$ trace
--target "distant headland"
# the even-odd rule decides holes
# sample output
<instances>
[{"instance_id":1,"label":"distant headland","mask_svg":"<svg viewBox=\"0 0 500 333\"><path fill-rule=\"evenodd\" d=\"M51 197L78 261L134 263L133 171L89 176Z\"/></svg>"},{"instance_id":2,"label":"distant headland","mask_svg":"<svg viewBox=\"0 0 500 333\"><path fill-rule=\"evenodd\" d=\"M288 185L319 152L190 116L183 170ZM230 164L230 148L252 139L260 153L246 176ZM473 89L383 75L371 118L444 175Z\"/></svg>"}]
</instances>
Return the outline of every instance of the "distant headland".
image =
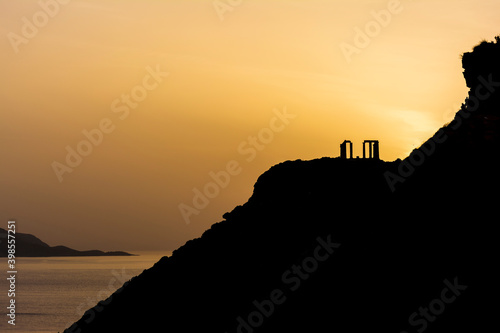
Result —
<instances>
[{"instance_id":1,"label":"distant headland","mask_svg":"<svg viewBox=\"0 0 500 333\"><path fill-rule=\"evenodd\" d=\"M50 246L32 234L20 233L15 233L16 241L16 257L46 257L69 256L132 256L133 254L121 251L116 251L106 252L98 250L79 251L65 246ZM7 257L7 230L0 228L0 257Z\"/></svg>"}]
</instances>

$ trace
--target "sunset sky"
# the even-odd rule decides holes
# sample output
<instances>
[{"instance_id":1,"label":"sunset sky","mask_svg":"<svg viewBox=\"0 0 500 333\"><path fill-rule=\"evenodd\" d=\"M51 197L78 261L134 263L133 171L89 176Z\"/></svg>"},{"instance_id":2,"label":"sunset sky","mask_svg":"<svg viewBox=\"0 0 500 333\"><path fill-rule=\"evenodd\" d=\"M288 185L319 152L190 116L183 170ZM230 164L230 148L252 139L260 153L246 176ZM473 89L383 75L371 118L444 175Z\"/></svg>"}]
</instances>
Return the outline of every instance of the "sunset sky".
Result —
<instances>
[{"instance_id":1,"label":"sunset sky","mask_svg":"<svg viewBox=\"0 0 500 333\"><path fill-rule=\"evenodd\" d=\"M354 155L361 155L362 140L379 139L381 158L389 161L402 158L451 119L467 94L461 66L461 55L484 39L491 40L500 33L498 0L416 0L412 1L346 0L105 0L0 0L0 137L0 227L6 229L8 219L17 219L18 232L33 233L53 246L62 244L81 250L173 250L222 219L222 214L247 201L258 176L275 164L288 160L339 156L339 144L347 138L354 143ZM212 198L193 204L196 193L207 188ZM212 177L229 168L232 173L217 185ZM189 207L197 211L186 219L179 207Z\"/></svg>"}]
</instances>

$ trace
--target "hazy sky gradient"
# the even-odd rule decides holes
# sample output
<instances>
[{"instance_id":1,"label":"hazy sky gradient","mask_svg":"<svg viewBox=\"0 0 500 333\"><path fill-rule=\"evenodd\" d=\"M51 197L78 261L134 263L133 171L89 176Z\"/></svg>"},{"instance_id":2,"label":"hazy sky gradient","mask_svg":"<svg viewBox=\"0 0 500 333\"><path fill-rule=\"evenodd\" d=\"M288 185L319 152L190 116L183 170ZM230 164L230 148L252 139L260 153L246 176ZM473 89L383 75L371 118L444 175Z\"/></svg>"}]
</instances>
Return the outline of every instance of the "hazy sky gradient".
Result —
<instances>
[{"instance_id":1,"label":"hazy sky gradient","mask_svg":"<svg viewBox=\"0 0 500 333\"><path fill-rule=\"evenodd\" d=\"M459 56L484 39L492 40L499 32L500 1L442 0L401 1L400 12L390 17L390 22L370 39L370 44L348 62L340 47L342 43L354 44L356 27L362 29L374 19L371 12L386 9L391 1L313 0L244 0L220 18L212 1L151 0L67 1L16 51L8 37L11 32L23 37L24 16L30 23L41 9L39 2L32 0L0 0L1 97L0 116L0 227L6 228L8 218L18 219L18 232L34 233L51 245L63 244L80 250L98 248L104 250L172 250L200 234L235 206L246 202L259 175L273 165L286 160L307 159L339 155L339 145L345 138L354 141L354 155L362 155L361 142L365 139L380 139L382 159L389 160L404 157L443 124L450 121L467 94ZM238 161L241 171L187 226L179 210L179 204L193 205L194 188L202 189L211 179L208 173L223 170L231 159ZM61 183L52 168L52 162L65 163L67 145L74 148L85 138L81 131L96 129L104 118L110 119L114 127L72 173L65 173ZM266 127L277 111L285 109L295 116L250 162L237 148ZM170 73L160 81L148 80L149 85L159 84L122 120L123 112L113 112L112 103L126 94L142 83L149 69Z\"/></svg>"}]
</instances>

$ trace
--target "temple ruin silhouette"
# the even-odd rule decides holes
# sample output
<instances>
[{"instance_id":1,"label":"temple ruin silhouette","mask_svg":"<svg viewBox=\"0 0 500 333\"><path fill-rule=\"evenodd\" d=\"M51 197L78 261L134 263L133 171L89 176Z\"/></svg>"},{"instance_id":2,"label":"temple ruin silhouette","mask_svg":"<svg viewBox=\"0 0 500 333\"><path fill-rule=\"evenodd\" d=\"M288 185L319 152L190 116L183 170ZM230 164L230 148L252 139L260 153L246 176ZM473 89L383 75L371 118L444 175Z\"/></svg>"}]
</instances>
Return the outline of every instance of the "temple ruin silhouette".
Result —
<instances>
[{"instance_id":1,"label":"temple ruin silhouette","mask_svg":"<svg viewBox=\"0 0 500 333\"><path fill-rule=\"evenodd\" d=\"M363 159L373 159L378 160L380 159L379 154L379 140L365 140L363 143ZM353 144L350 140L345 140L340 146L340 158L344 159L348 159L347 149L348 144L349 146L349 159L353 159ZM368 145L368 158L366 152L366 145Z\"/></svg>"}]
</instances>

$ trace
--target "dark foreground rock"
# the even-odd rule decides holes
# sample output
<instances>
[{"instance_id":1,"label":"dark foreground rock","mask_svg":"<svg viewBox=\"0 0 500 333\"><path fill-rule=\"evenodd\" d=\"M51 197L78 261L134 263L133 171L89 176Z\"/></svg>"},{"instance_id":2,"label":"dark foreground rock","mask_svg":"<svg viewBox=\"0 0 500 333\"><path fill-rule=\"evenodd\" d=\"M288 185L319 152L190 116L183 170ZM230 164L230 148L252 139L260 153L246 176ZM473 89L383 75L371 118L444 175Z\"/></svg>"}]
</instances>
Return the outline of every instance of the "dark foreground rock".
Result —
<instances>
[{"instance_id":1,"label":"dark foreground rock","mask_svg":"<svg viewBox=\"0 0 500 333\"><path fill-rule=\"evenodd\" d=\"M127 283L109 298L90 310L66 332L225 332L229 333L276 332L488 332L498 329L499 297L499 246L498 237L500 169L500 71L497 64L500 58L500 46L498 42L478 45L472 54L464 55L465 78L472 91L453 122L438 130L435 135L405 159L391 162L326 158L310 161L290 161L274 166L258 178L249 201L225 215L199 238L190 241Z\"/></svg>"}]
</instances>

